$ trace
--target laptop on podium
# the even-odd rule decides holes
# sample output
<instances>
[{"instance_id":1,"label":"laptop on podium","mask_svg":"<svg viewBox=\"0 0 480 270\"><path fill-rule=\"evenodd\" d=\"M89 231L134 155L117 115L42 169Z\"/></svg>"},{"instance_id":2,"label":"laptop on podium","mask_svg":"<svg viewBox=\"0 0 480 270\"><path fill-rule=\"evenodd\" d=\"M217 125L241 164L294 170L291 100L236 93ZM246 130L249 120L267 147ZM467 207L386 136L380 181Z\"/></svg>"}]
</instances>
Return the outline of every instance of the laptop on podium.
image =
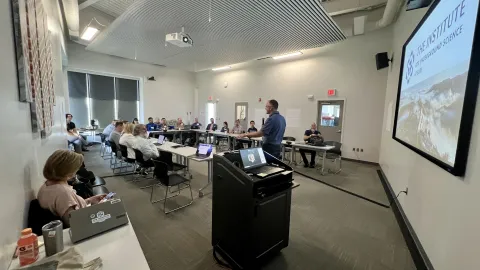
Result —
<instances>
[{"instance_id":1,"label":"laptop on podium","mask_svg":"<svg viewBox=\"0 0 480 270\"><path fill-rule=\"evenodd\" d=\"M285 171L285 169L273 166L267 164L265 156L262 148L249 148L247 149L241 149L240 154L243 164L243 168L246 172L254 174L258 177L262 178Z\"/></svg>"}]
</instances>

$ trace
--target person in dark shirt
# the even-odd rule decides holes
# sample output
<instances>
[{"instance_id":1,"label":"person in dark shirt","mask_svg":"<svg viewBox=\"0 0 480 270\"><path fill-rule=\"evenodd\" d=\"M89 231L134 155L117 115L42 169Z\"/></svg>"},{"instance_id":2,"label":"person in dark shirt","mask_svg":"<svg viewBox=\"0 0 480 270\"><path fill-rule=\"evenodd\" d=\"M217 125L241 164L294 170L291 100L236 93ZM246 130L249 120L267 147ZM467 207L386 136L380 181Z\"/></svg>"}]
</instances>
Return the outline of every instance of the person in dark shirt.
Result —
<instances>
[{"instance_id":1,"label":"person in dark shirt","mask_svg":"<svg viewBox=\"0 0 480 270\"><path fill-rule=\"evenodd\" d=\"M226 122L223 122L223 126L221 130L221 132L228 133L229 133L228 122L224 121Z\"/></svg>"},{"instance_id":2,"label":"person in dark shirt","mask_svg":"<svg viewBox=\"0 0 480 270\"><path fill-rule=\"evenodd\" d=\"M195 118L194 122L191 126L191 129L199 129L203 126L201 125L203 124L199 123L198 118Z\"/></svg>"},{"instance_id":3,"label":"person in dark shirt","mask_svg":"<svg viewBox=\"0 0 480 270\"><path fill-rule=\"evenodd\" d=\"M303 161L304 163L304 167L306 168L310 166L310 168L314 168L315 166L315 161L316 151L310 150L300 149L300 153ZM311 128L305 131L304 136L303 138L306 143L308 143L312 142L312 138L321 136L321 134L317 129L316 123L311 123ZM306 153L310 153L311 155L311 160L309 165L307 158L306 157Z\"/></svg>"},{"instance_id":4,"label":"person in dark shirt","mask_svg":"<svg viewBox=\"0 0 480 270\"><path fill-rule=\"evenodd\" d=\"M153 121L153 118L151 117L148 118L149 123L146 125L147 131L153 131L157 129L158 128L157 123L156 125Z\"/></svg>"},{"instance_id":5,"label":"person in dark shirt","mask_svg":"<svg viewBox=\"0 0 480 270\"><path fill-rule=\"evenodd\" d=\"M250 127L248 128L247 133L257 132L258 131L256 127L255 126L255 121L251 120L253 121L250 121ZM249 141L248 144L249 149L252 145L252 141Z\"/></svg>"},{"instance_id":6,"label":"person in dark shirt","mask_svg":"<svg viewBox=\"0 0 480 270\"><path fill-rule=\"evenodd\" d=\"M206 130L209 131L216 131L217 129L217 124L215 124L214 119L215 118L211 118L210 121L211 122L207 125Z\"/></svg>"}]
</instances>

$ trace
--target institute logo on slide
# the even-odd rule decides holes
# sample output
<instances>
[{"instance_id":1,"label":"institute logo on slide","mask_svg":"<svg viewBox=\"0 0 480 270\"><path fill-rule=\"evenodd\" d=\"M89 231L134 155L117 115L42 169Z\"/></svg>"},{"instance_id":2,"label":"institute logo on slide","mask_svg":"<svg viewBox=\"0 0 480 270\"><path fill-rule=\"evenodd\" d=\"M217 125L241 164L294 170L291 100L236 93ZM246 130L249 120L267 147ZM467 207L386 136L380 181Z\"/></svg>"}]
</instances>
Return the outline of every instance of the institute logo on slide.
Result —
<instances>
[{"instance_id":1,"label":"institute logo on slide","mask_svg":"<svg viewBox=\"0 0 480 270\"><path fill-rule=\"evenodd\" d=\"M409 84L414 72L414 69L415 55L413 51L411 51L410 55L407 62L407 72L406 76L407 84Z\"/></svg>"}]
</instances>

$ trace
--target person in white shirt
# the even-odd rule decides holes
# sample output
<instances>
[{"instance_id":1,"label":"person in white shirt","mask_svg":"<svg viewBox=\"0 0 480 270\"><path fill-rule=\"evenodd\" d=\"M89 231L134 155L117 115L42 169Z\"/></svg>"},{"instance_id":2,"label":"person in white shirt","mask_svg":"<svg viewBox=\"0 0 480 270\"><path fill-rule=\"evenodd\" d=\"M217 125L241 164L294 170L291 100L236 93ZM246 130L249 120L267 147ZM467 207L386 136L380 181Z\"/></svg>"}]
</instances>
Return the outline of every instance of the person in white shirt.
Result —
<instances>
[{"instance_id":1,"label":"person in white shirt","mask_svg":"<svg viewBox=\"0 0 480 270\"><path fill-rule=\"evenodd\" d=\"M130 159L135 159L135 153L133 149L135 147L135 143L136 139L133 134L134 129L135 125L131 123L129 123L124 126L123 135L120 137L119 144L123 145L127 147L128 157Z\"/></svg>"},{"instance_id":2,"label":"person in white shirt","mask_svg":"<svg viewBox=\"0 0 480 270\"><path fill-rule=\"evenodd\" d=\"M142 152L144 160L145 161L147 161L153 158L157 158L159 157L159 153L157 148L154 144L154 140L149 140L147 136L147 130L145 125L141 124L135 126L133 135L134 135L136 140L135 142L135 146L134 148Z\"/></svg>"}]
</instances>

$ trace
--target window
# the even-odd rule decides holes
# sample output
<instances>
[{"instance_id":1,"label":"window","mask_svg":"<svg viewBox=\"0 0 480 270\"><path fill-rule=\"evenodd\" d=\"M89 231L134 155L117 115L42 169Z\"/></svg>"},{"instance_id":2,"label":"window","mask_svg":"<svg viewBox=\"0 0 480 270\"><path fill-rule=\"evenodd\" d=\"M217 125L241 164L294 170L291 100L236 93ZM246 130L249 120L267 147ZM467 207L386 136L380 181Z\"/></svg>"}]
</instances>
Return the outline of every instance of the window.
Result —
<instances>
[{"instance_id":1,"label":"window","mask_svg":"<svg viewBox=\"0 0 480 270\"><path fill-rule=\"evenodd\" d=\"M330 105L322 104L320 125L323 126L327 126L334 127L339 125L340 109L340 105Z\"/></svg>"},{"instance_id":2,"label":"window","mask_svg":"<svg viewBox=\"0 0 480 270\"><path fill-rule=\"evenodd\" d=\"M84 127L92 125L90 120L95 119L97 123L100 127L105 127L114 119L131 120L139 117L139 96L138 91L139 87L138 80L133 80L114 77L75 72L68 71L68 77L70 112L74 117L74 121L78 127Z\"/></svg>"},{"instance_id":3,"label":"window","mask_svg":"<svg viewBox=\"0 0 480 270\"><path fill-rule=\"evenodd\" d=\"M210 102L206 104L206 122L204 123L210 123L210 119L212 118L214 119L216 118L215 113L215 103Z\"/></svg>"}]
</instances>

